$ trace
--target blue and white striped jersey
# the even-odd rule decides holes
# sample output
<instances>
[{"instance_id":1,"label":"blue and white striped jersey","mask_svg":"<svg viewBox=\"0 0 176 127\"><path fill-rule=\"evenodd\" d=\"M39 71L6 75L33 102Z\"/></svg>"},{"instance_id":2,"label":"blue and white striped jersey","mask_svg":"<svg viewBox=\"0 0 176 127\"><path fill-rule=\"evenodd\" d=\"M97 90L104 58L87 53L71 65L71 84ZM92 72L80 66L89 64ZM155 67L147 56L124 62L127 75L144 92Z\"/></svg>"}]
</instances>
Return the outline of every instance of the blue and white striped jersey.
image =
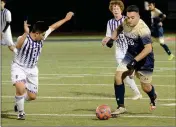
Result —
<instances>
[{"instance_id":1,"label":"blue and white striped jersey","mask_svg":"<svg viewBox=\"0 0 176 127\"><path fill-rule=\"evenodd\" d=\"M15 56L13 62L14 62L23 67L28 68L32 68L36 66L41 52L42 51L43 43L43 42L46 38L51 32L51 31L52 30L48 29L45 34L44 40L39 41L35 41L31 38L29 34L27 36L21 48L17 50L19 51L18 52Z\"/></svg>"},{"instance_id":2,"label":"blue and white striped jersey","mask_svg":"<svg viewBox=\"0 0 176 127\"><path fill-rule=\"evenodd\" d=\"M119 33L118 39L116 41L116 58L123 58L126 52L128 47L127 43L124 38L125 38L122 32L120 35ZM117 29L119 25L121 25L124 21L126 17L124 16L122 16L122 18L118 20L117 20L114 18L109 20L107 24L107 28L106 35L107 37L111 37L113 32L113 31Z\"/></svg>"}]
</instances>

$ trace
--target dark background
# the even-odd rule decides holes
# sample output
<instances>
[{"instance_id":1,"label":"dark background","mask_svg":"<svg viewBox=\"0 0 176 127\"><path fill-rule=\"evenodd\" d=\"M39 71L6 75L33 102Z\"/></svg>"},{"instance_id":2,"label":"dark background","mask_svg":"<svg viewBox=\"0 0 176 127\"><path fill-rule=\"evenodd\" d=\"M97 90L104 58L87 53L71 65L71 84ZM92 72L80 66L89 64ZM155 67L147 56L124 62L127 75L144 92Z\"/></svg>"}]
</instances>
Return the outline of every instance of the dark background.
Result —
<instances>
[{"instance_id":1,"label":"dark background","mask_svg":"<svg viewBox=\"0 0 176 127\"><path fill-rule=\"evenodd\" d=\"M48 24L49 25L65 17L65 15L68 11L72 11L76 14L75 15L73 19L62 26L57 30L56 29L55 33L59 32L80 33L84 34L87 33L105 33L106 29L106 24L109 19L113 17L111 13L108 8L109 6L109 1L111 0L9 0L6 5L6 9L7 8L11 11L12 15L12 23L11 25L12 29L12 33L22 33L23 31L23 25L24 17L28 15L28 23L32 25L32 24L38 20L45 20ZM176 1L174 0L156 0L156 7L160 9L161 11L167 15L167 19L164 21L164 25L165 31L170 32L175 32L176 28L175 21L176 23ZM150 20L148 16L148 12L144 11L144 5L143 0L123 0L124 4L125 2L125 7L132 4L137 4L140 9L141 14L141 18L145 20L148 23Z\"/></svg>"}]
</instances>

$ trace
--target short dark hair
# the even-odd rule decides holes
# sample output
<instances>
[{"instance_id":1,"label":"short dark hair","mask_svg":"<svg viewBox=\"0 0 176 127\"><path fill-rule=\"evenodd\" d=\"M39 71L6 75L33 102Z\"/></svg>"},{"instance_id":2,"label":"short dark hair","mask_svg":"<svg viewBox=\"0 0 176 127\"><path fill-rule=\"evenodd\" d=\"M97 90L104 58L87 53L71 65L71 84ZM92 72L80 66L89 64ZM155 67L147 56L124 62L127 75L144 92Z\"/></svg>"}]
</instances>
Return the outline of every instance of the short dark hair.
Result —
<instances>
[{"instance_id":1,"label":"short dark hair","mask_svg":"<svg viewBox=\"0 0 176 127\"><path fill-rule=\"evenodd\" d=\"M126 12L135 12L139 13L139 8L135 5L131 5L127 7Z\"/></svg>"},{"instance_id":2,"label":"short dark hair","mask_svg":"<svg viewBox=\"0 0 176 127\"><path fill-rule=\"evenodd\" d=\"M45 32L48 28L48 25L43 21L37 21L33 26L32 32L37 32L41 33Z\"/></svg>"},{"instance_id":3,"label":"short dark hair","mask_svg":"<svg viewBox=\"0 0 176 127\"><path fill-rule=\"evenodd\" d=\"M154 4L155 6L155 0L148 0L149 5L150 4Z\"/></svg>"}]
</instances>

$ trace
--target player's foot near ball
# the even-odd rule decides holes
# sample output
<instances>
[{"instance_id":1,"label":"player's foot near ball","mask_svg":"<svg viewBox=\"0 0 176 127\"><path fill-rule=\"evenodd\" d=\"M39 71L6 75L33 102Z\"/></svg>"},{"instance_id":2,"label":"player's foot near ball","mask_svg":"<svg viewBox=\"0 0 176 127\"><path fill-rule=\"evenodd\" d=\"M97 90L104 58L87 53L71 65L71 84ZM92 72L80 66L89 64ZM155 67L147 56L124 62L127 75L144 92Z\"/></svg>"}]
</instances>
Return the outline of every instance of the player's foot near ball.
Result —
<instances>
[{"instance_id":1,"label":"player's foot near ball","mask_svg":"<svg viewBox=\"0 0 176 127\"><path fill-rule=\"evenodd\" d=\"M175 56L172 54L170 54L168 58L168 60L173 60Z\"/></svg>"},{"instance_id":2,"label":"player's foot near ball","mask_svg":"<svg viewBox=\"0 0 176 127\"><path fill-rule=\"evenodd\" d=\"M126 108L124 107L120 107L118 108L113 112L111 114L112 117L116 117L117 115L122 114L126 112Z\"/></svg>"}]
</instances>

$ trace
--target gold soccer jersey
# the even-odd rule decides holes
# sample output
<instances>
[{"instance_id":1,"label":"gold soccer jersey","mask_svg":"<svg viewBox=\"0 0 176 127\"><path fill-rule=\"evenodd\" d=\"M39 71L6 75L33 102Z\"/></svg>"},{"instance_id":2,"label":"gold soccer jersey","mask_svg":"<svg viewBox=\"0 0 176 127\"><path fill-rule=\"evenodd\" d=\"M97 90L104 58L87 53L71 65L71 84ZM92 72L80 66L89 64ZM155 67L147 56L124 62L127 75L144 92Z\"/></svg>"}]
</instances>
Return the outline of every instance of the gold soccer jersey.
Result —
<instances>
[{"instance_id":1,"label":"gold soccer jersey","mask_svg":"<svg viewBox=\"0 0 176 127\"><path fill-rule=\"evenodd\" d=\"M131 27L127 24L127 20L124 21L123 26L123 32L125 36L126 40L128 44L128 49L125 57L123 61L126 63L128 63L134 58L143 50L145 45L148 44L152 43L151 37L151 33L148 27L144 22L144 21L140 19L138 23L135 27ZM147 55L143 60L139 61L137 66L137 70L152 70L153 72L154 62L154 58L153 51Z\"/></svg>"}]
</instances>

